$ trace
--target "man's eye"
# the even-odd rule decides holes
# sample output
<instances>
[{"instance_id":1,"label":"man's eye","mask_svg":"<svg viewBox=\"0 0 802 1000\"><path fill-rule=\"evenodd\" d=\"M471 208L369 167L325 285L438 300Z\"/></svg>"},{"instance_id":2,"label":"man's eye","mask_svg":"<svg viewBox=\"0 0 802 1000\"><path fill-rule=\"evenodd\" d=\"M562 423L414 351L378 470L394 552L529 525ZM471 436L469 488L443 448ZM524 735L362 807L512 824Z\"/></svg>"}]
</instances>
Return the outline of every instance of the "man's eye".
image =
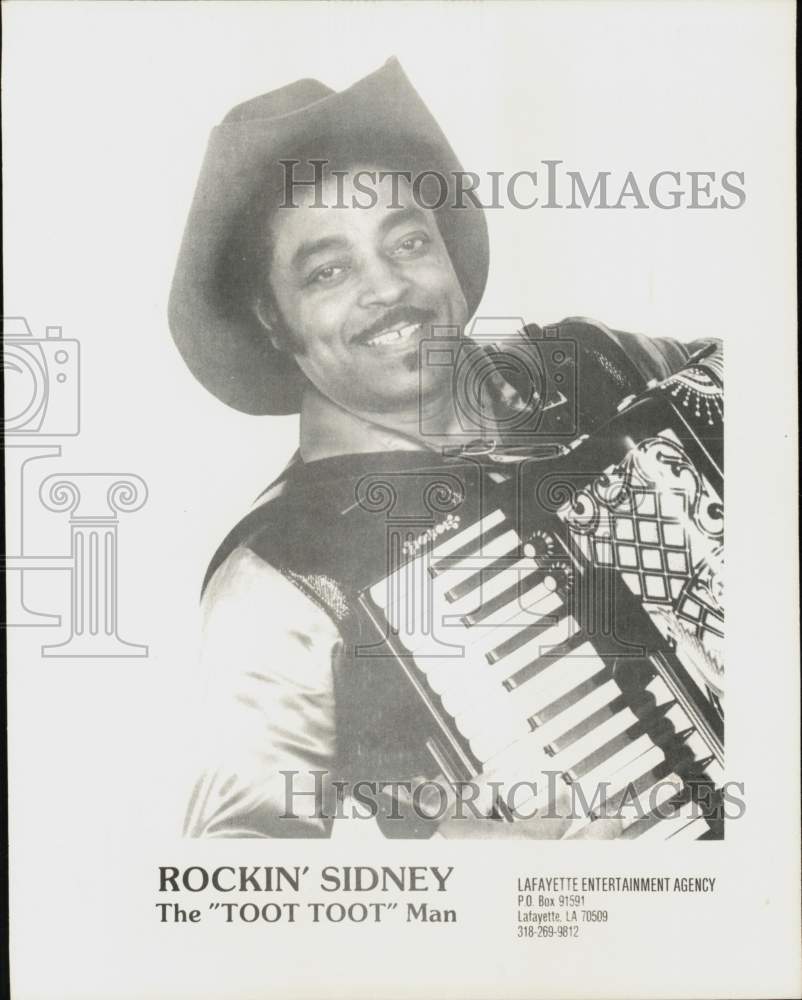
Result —
<instances>
[{"instance_id":1,"label":"man's eye","mask_svg":"<svg viewBox=\"0 0 802 1000\"><path fill-rule=\"evenodd\" d=\"M334 283L345 273L346 269L343 265L328 265L318 269L311 274L307 280L307 284L329 285Z\"/></svg>"},{"instance_id":2,"label":"man's eye","mask_svg":"<svg viewBox=\"0 0 802 1000\"><path fill-rule=\"evenodd\" d=\"M415 255L419 253L427 246L430 241L429 237L423 234L418 234L407 237L398 243L393 251L394 256L406 256Z\"/></svg>"}]
</instances>

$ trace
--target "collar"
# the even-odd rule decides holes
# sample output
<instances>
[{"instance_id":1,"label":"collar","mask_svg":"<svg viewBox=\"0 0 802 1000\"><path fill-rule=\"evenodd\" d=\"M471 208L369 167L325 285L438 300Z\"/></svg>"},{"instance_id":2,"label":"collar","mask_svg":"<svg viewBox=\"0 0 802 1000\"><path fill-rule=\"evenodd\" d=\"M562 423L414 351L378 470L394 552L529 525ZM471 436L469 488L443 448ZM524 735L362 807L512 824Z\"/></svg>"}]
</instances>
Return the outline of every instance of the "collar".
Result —
<instances>
[{"instance_id":1,"label":"collar","mask_svg":"<svg viewBox=\"0 0 802 1000\"><path fill-rule=\"evenodd\" d=\"M540 446L529 444L522 447L490 437L459 441L452 446L444 445L442 439L430 447L421 441L358 416L344 409L314 389L306 392L301 413L299 458L304 465L334 459L342 459L352 456L398 453L408 453L425 461L426 457L482 459L501 464L520 462L523 458L550 458L567 450L563 445L543 442ZM510 389L505 381L504 387Z\"/></svg>"},{"instance_id":2,"label":"collar","mask_svg":"<svg viewBox=\"0 0 802 1000\"><path fill-rule=\"evenodd\" d=\"M300 421L300 457L306 463L347 455L395 451L418 452L430 452L434 450L425 446L423 442L358 416L341 407L315 390L307 390L304 395Z\"/></svg>"}]
</instances>

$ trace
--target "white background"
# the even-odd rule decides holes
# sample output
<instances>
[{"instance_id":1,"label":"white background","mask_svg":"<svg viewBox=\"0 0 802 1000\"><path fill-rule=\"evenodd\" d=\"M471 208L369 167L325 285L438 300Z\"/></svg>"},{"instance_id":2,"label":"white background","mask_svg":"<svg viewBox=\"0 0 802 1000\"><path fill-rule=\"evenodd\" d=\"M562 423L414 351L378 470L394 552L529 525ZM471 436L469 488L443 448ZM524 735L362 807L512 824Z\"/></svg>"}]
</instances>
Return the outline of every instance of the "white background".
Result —
<instances>
[{"instance_id":1,"label":"white background","mask_svg":"<svg viewBox=\"0 0 802 1000\"><path fill-rule=\"evenodd\" d=\"M799 990L797 704L795 525L795 383L793 269L793 6L789 3L158 4L5 3L4 105L5 313L26 316L37 337L52 323L82 344L82 431L38 471L134 472L146 480L151 496L141 512L120 516L120 632L125 639L149 644L146 660L42 660L39 647L64 636L54 628L11 631L9 687L13 960L17 998L356 996L793 995ZM728 770L746 784L747 812L720 844L649 852L618 844L389 844L363 834L365 843L184 843L177 838L185 795L186 734L194 712L198 588L215 545L293 452L297 419L247 417L228 410L192 380L173 346L165 319L174 261L209 131L234 104L307 75L340 90L396 54L469 170L515 172L554 158L592 178L599 169L648 177L659 170L743 170L748 201L739 211L496 211L489 214L492 271L480 312L549 323L571 314L595 317L614 327L685 339L714 334L726 341L728 418ZM156 865L192 863L212 864L454 864L459 925L344 928L161 926L156 922ZM514 938L515 877L527 874L666 874L717 875L715 897L609 898L612 921L576 942L519 942ZM67 551L66 520L39 510L28 497L42 552ZM66 612L66 586L51 587L44 611Z\"/></svg>"}]
</instances>

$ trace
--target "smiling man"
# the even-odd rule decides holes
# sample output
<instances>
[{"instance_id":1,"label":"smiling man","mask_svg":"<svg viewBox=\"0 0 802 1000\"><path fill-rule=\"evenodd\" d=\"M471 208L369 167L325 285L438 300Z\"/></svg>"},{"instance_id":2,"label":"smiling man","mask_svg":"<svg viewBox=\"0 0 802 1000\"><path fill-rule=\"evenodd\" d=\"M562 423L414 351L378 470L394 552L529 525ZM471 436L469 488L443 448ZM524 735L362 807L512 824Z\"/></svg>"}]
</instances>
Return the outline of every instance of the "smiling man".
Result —
<instances>
[{"instance_id":1,"label":"smiling man","mask_svg":"<svg viewBox=\"0 0 802 1000\"><path fill-rule=\"evenodd\" d=\"M494 355L464 336L484 292L489 260L486 221L478 199L465 197L464 173L448 142L395 60L340 94L307 79L234 108L212 135L179 257L169 307L174 340L195 376L225 403L250 414L300 413L300 452L222 544L210 564L203 595L206 715L200 722L199 763L185 823L188 836L251 837L327 835L346 798L361 804L359 815L376 816L389 836L496 833L500 824L422 807L449 769L431 739L430 703L371 632L360 595L389 572L391 515L405 525L402 548L414 553L480 515L483 492L505 477L505 417L553 407L554 419L540 428L547 441L590 433L614 413L619 400L679 368L697 346L615 332L586 321L566 321L557 329L577 354L561 354L569 382L533 385L493 362ZM432 361L426 347L437 343L467 352L482 372L482 388L467 436L453 364ZM514 825L536 836L562 836L571 823L534 821ZM504 713L496 723L488 706L487 732L503 749ZM494 766L484 768L481 801ZM522 336L536 339L541 331L531 326Z\"/></svg>"}]
</instances>

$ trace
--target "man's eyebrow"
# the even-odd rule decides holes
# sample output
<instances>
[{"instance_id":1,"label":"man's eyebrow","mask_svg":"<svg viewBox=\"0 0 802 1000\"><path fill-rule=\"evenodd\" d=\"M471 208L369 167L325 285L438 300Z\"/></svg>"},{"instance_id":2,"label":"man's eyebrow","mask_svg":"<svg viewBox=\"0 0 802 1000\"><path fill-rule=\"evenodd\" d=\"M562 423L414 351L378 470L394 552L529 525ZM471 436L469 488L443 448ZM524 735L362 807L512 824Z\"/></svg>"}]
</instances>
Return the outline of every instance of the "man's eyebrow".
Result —
<instances>
[{"instance_id":1,"label":"man's eyebrow","mask_svg":"<svg viewBox=\"0 0 802 1000\"><path fill-rule=\"evenodd\" d=\"M303 241L293 254L291 261L291 265L294 269L299 267L314 255L320 253L333 249L344 249L349 246L348 241L343 237L333 236L316 239Z\"/></svg>"},{"instance_id":2,"label":"man's eyebrow","mask_svg":"<svg viewBox=\"0 0 802 1000\"><path fill-rule=\"evenodd\" d=\"M349 241L344 236L329 236L302 242L292 255L291 266L296 269L301 267L310 257L333 249L337 250L348 249L350 245ZM428 224L428 217L418 206L406 206L395 209L391 209L379 224L379 231L383 235L398 225L403 225L408 222L415 222Z\"/></svg>"}]
</instances>

